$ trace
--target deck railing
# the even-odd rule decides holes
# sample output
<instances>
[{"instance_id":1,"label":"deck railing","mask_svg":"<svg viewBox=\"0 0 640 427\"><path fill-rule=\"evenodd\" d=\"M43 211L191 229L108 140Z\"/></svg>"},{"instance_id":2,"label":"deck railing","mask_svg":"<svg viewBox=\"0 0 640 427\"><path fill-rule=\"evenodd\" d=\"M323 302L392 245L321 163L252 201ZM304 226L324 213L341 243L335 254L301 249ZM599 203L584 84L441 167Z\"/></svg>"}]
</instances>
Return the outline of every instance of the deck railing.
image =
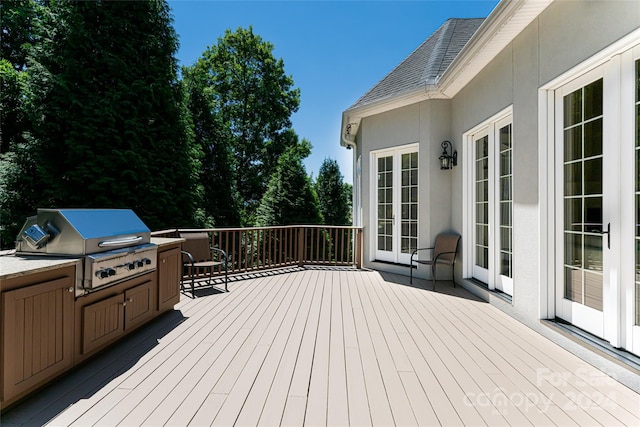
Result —
<instances>
[{"instance_id":1,"label":"deck railing","mask_svg":"<svg viewBox=\"0 0 640 427\"><path fill-rule=\"evenodd\" d=\"M228 257L227 266L229 274L250 272L292 266L316 265L329 266L352 266L361 269L362 261L362 228L349 226L298 225L292 226L241 228L188 229L173 229L151 232L153 237L179 237L181 232L205 231L209 233L213 247L224 250ZM217 273L221 274L225 271L220 268Z\"/></svg>"}]
</instances>

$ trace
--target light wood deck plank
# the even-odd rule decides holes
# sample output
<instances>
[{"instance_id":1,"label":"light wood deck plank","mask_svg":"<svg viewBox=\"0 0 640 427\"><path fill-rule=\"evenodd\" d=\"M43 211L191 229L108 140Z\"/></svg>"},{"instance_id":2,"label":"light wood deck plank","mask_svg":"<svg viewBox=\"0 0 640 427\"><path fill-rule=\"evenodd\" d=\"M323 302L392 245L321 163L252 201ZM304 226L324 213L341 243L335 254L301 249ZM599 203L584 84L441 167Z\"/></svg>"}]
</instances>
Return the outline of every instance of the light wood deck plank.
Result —
<instances>
[{"instance_id":1,"label":"light wood deck plank","mask_svg":"<svg viewBox=\"0 0 640 427\"><path fill-rule=\"evenodd\" d=\"M165 425L174 426L197 425L381 425L640 425L640 396L489 304L446 282L438 283L438 293L409 285L406 277L384 273L338 269L290 269L290 273L269 275L230 282L231 293L181 299L176 312L160 318L2 416L2 425Z\"/></svg>"},{"instance_id":2,"label":"light wood deck plank","mask_svg":"<svg viewBox=\"0 0 640 427\"><path fill-rule=\"evenodd\" d=\"M349 424L355 426L366 426L372 424L365 380L362 366L362 362L355 321L354 312L357 309L362 310L361 306L352 300L351 294L355 285L353 276L341 271L340 278L342 289L342 307L346 378L348 410L349 414Z\"/></svg>"},{"instance_id":3,"label":"light wood deck plank","mask_svg":"<svg viewBox=\"0 0 640 427\"><path fill-rule=\"evenodd\" d=\"M375 352L371 335L367 325L362 302L358 288L361 282L366 280L366 276L355 276L354 285L351 289L350 295L353 307L354 322L356 329L361 358L362 366L367 392L367 397L371 414L372 424L384 426L394 425L394 420L389 401L377 358Z\"/></svg>"},{"instance_id":4,"label":"light wood deck plank","mask_svg":"<svg viewBox=\"0 0 640 427\"><path fill-rule=\"evenodd\" d=\"M307 405L305 413L305 420L304 424L308 426L319 426L326 425L328 394L328 372L329 368L331 305L332 293L332 288L325 283L323 292L315 344L314 353L309 383Z\"/></svg>"},{"instance_id":5,"label":"light wood deck plank","mask_svg":"<svg viewBox=\"0 0 640 427\"><path fill-rule=\"evenodd\" d=\"M207 395L213 393L213 389L228 367L246 340L252 339L257 346L259 335L270 322L280 304L285 300L292 297L295 287L291 278L280 278L285 280L280 286L268 287L263 288L267 295L263 295L262 303L252 310L249 317L242 324L242 332L246 335L246 339L237 340L234 345L230 345L225 348L217 355L211 355L208 365L205 365L205 370L194 387L190 390L188 394L169 420L170 424L185 425L200 411L207 414L211 417L210 424L221 408L209 405L204 405L205 401L212 402L225 402L219 397L227 394L217 394L216 399L208 400ZM260 326L254 330L255 325Z\"/></svg>"},{"instance_id":6,"label":"light wood deck plank","mask_svg":"<svg viewBox=\"0 0 640 427\"><path fill-rule=\"evenodd\" d=\"M639 418L625 408L617 405L608 405L606 400L607 394L606 383L612 380L605 376L599 378L600 372L564 351L557 353L558 346L553 346L553 358L544 351L552 344L544 340L523 325L517 330L504 329L501 325L499 336L509 339L514 345L507 348L501 340L495 340L495 334L487 334L486 329L477 332L487 338L480 346L491 340L498 354L517 354L519 357L512 359L511 364L523 362L517 369L505 363L504 369L510 370L515 377L527 373L529 382L519 384L519 389L534 393L546 399L552 397L556 404L567 409L566 413L579 423L585 423L591 419L607 425L626 424L636 422ZM601 410L585 411L575 411L574 407L582 404L586 409L599 407L601 402L605 403L604 407L614 409L615 413ZM576 378L576 372L584 372L590 380ZM640 404L636 396L636 404L631 406L636 410ZM625 393L618 397L626 396L629 390L623 386ZM465 310L464 313L473 313L475 310ZM490 313L478 313L480 317ZM548 368L541 369L541 365ZM541 389L545 394L540 394Z\"/></svg>"},{"instance_id":7,"label":"light wood deck plank","mask_svg":"<svg viewBox=\"0 0 640 427\"><path fill-rule=\"evenodd\" d=\"M262 383L257 379L238 419L237 425L264 425L268 426L279 425L283 416L296 363L309 317L313 300L317 296L316 291L318 287L319 275L317 271L302 280L309 283L309 287L305 291L305 295L295 318L293 326L279 357L278 364L274 374L266 375ZM245 410L252 398L256 400L255 410ZM273 353L274 362L278 353Z\"/></svg>"},{"instance_id":8,"label":"light wood deck plank","mask_svg":"<svg viewBox=\"0 0 640 427\"><path fill-rule=\"evenodd\" d=\"M346 378L344 331L343 327L342 294L345 290L342 285L339 274L339 272L332 272L331 276L332 280L332 289L330 331L330 341L328 383L327 425L334 426L345 426L349 424L348 402Z\"/></svg>"},{"instance_id":9,"label":"light wood deck plank","mask_svg":"<svg viewBox=\"0 0 640 427\"><path fill-rule=\"evenodd\" d=\"M375 354L383 380L389 402L392 412L395 424L405 426L418 425L410 405L395 364L392 353L393 350L397 351L401 349L390 349L387 343L381 324L389 322L385 312L376 312L372 298L374 285L370 282L365 284L361 282L357 286L367 325L372 341ZM406 357L403 357L403 368L406 369Z\"/></svg>"},{"instance_id":10,"label":"light wood deck plank","mask_svg":"<svg viewBox=\"0 0 640 427\"><path fill-rule=\"evenodd\" d=\"M141 375L139 371L120 385L121 389L133 389L131 398L123 401L101 420L96 424L109 426L121 423L125 425L139 425L165 400L166 396L192 372L196 364L204 358L207 353L236 341L243 336L239 327L233 326L225 330L217 327L220 315L218 311L213 321L197 322L171 344L179 343L177 347L169 345L164 352L159 352L151 366L155 368L152 372ZM230 316L226 320L232 322L250 314L249 310L236 310L235 316ZM227 338L219 340L225 334L229 334ZM259 300L253 303L258 304Z\"/></svg>"}]
</instances>

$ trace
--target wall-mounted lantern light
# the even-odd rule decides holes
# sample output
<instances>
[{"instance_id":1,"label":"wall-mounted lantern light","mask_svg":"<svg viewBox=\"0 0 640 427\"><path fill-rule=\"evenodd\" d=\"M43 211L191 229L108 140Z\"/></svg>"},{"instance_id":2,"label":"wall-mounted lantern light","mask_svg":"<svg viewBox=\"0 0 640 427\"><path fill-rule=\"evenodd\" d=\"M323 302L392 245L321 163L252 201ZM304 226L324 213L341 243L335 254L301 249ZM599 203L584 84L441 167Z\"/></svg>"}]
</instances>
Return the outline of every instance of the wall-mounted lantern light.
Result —
<instances>
[{"instance_id":1,"label":"wall-mounted lantern light","mask_svg":"<svg viewBox=\"0 0 640 427\"><path fill-rule=\"evenodd\" d=\"M452 145L450 141L443 141L441 145L443 149L443 153L439 158L440 162L441 170L447 170L452 168L457 165L457 151L453 149ZM452 153L450 156L447 150L447 146Z\"/></svg>"}]
</instances>

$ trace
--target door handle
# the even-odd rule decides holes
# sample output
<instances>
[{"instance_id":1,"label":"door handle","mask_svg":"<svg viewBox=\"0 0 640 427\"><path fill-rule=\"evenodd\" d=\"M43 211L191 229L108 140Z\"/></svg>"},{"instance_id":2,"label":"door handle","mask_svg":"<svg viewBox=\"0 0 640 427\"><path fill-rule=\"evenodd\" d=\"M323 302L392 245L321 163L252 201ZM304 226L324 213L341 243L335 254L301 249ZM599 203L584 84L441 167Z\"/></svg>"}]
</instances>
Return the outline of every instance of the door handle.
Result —
<instances>
[{"instance_id":1,"label":"door handle","mask_svg":"<svg viewBox=\"0 0 640 427\"><path fill-rule=\"evenodd\" d=\"M607 229L605 232L604 230L602 231L601 232L602 235L606 234L607 236L607 248L610 249L610 223L607 224Z\"/></svg>"}]
</instances>

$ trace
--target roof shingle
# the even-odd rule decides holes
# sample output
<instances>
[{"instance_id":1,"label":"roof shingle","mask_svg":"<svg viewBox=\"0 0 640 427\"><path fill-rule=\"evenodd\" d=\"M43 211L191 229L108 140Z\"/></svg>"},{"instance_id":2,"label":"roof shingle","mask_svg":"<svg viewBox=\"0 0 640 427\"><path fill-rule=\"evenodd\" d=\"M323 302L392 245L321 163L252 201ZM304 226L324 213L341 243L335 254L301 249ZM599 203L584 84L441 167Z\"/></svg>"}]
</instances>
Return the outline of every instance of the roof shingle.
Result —
<instances>
[{"instance_id":1,"label":"roof shingle","mask_svg":"<svg viewBox=\"0 0 640 427\"><path fill-rule=\"evenodd\" d=\"M438 77L442 75L451 63L482 23L485 18L475 18L467 19L453 18L448 20L407 57L393 70L352 105L349 109L364 106L379 100L387 98L415 89L428 83L435 83Z\"/></svg>"}]
</instances>

